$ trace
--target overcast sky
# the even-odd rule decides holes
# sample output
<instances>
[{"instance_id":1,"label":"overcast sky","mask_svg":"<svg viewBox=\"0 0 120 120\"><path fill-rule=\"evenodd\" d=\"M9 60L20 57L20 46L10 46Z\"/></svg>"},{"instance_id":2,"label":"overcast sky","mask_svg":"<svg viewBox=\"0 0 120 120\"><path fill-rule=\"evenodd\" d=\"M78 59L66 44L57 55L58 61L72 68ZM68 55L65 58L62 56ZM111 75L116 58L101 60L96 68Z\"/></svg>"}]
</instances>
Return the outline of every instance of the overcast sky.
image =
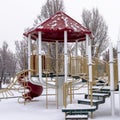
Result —
<instances>
[{"instance_id":1,"label":"overcast sky","mask_svg":"<svg viewBox=\"0 0 120 120\"><path fill-rule=\"evenodd\" d=\"M14 41L17 40L22 40L23 33L25 28L30 27L32 27L33 23L34 20L39 13L40 13L41 7L45 2L47 0L0 0L0 48L1 46L3 41L7 41L7 42L9 45L10 49L14 51ZM65 9L66 13L74 19L78 21L79 22L81 22L81 16L83 9L87 9L90 10L93 8L98 8L98 9L100 13L103 17L105 21L108 26L109 38L110 36L111 41L115 41L113 43L115 44L118 39L118 34L120 30L120 0L62 0L64 1Z\"/></svg>"}]
</instances>

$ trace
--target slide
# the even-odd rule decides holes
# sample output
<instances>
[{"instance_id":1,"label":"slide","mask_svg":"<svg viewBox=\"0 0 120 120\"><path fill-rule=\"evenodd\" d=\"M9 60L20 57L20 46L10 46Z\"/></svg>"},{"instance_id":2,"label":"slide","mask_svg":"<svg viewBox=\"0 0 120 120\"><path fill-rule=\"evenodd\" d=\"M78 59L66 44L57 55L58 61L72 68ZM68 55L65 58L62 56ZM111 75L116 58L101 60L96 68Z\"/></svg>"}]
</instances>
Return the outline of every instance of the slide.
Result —
<instances>
[{"instance_id":1,"label":"slide","mask_svg":"<svg viewBox=\"0 0 120 120\"><path fill-rule=\"evenodd\" d=\"M18 82L24 87L26 87L24 88L29 90L30 91L26 93L22 96L26 99L24 100L31 100L35 97L37 97L41 95L43 90L43 87L39 85L34 84L29 81L25 81L24 77L25 79L25 77L26 76L22 75L18 77Z\"/></svg>"}]
</instances>

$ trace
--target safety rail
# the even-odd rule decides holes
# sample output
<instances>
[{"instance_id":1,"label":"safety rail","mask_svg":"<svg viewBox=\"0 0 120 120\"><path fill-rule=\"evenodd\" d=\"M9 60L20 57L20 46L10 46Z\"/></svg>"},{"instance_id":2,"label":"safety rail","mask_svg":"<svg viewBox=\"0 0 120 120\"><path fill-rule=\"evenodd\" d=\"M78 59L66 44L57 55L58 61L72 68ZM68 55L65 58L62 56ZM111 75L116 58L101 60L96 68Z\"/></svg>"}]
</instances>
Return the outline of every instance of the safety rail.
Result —
<instances>
[{"instance_id":1,"label":"safety rail","mask_svg":"<svg viewBox=\"0 0 120 120\"><path fill-rule=\"evenodd\" d=\"M18 77L20 77L22 74L26 74L27 75L27 73L30 71L30 72L33 72L34 70L24 70L16 74L15 77L12 80L9 85L5 88L0 89L0 93L2 96L0 97L0 99L15 98L14 93L12 92L12 90L20 92L20 90L23 90L25 92L26 87L24 85L23 88L22 87L17 87L15 85L18 83ZM25 96L18 96L18 99ZM31 89L29 88L29 89ZM10 97L10 96L12 96ZM20 101L18 100L18 101ZM28 86L27 86L28 87Z\"/></svg>"},{"instance_id":2,"label":"safety rail","mask_svg":"<svg viewBox=\"0 0 120 120\"><path fill-rule=\"evenodd\" d=\"M33 89L29 86L28 85L26 77L28 76L28 72L35 72L35 70L31 70L33 69L29 70L24 70L18 73L18 81L20 85L21 83L21 87L18 88L18 92L22 94L22 97L18 97L18 103L24 103L25 105L25 103L30 101L32 98L27 94L28 90L29 92ZM21 88L22 88L22 89L21 90Z\"/></svg>"},{"instance_id":3,"label":"safety rail","mask_svg":"<svg viewBox=\"0 0 120 120\"><path fill-rule=\"evenodd\" d=\"M79 87L75 89L74 87L73 89L73 86L74 82L72 81L68 81L70 82L65 82L63 85L63 104L66 108L67 104L67 98L69 95L70 99L70 105L72 103L73 99L72 100L74 93L73 91L75 90L79 90L84 87L89 83L85 82L87 83L83 83L85 84L81 83L84 84Z\"/></svg>"}]
</instances>

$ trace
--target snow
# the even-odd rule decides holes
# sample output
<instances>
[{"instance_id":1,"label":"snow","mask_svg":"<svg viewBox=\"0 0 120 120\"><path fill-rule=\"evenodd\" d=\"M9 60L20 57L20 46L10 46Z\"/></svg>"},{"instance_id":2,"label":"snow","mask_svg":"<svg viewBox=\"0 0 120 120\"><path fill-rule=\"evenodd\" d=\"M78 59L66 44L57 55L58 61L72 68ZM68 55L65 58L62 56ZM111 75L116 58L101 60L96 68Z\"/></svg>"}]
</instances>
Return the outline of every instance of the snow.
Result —
<instances>
[{"instance_id":1,"label":"snow","mask_svg":"<svg viewBox=\"0 0 120 120\"><path fill-rule=\"evenodd\" d=\"M77 109L75 110L79 109L78 110L82 109L86 109L84 110L89 109L96 109L96 106L92 106L92 108L90 105L78 104L69 104L68 103L67 108L62 108L67 110L68 109Z\"/></svg>"},{"instance_id":2,"label":"snow","mask_svg":"<svg viewBox=\"0 0 120 120\"><path fill-rule=\"evenodd\" d=\"M64 19L65 27L69 27L68 22L68 17L62 17L63 21Z\"/></svg>"},{"instance_id":3,"label":"snow","mask_svg":"<svg viewBox=\"0 0 120 120\"><path fill-rule=\"evenodd\" d=\"M45 95L43 95L36 98L35 98L33 102L25 103L27 104L21 103L23 104L18 103L18 99L17 98L11 99L1 99L0 104L0 119L3 120L9 120L7 119L14 120L48 120L65 120L65 115L62 111L62 106L57 109L57 107L55 103L55 96L49 96L48 99L49 101L48 106L48 110L46 107L46 99ZM120 116L119 101L119 95L117 94L115 94L115 116L111 116L111 107L110 98L106 98L106 102L104 104L100 104L98 110L94 112L94 117L93 119L89 118L89 120L120 120ZM75 95L74 98L74 103L77 103L77 100L83 97L81 96L83 95ZM82 90L81 92L83 92Z\"/></svg>"},{"instance_id":4,"label":"snow","mask_svg":"<svg viewBox=\"0 0 120 120\"><path fill-rule=\"evenodd\" d=\"M108 94L98 93L93 93L94 96L108 96Z\"/></svg>"},{"instance_id":5,"label":"snow","mask_svg":"<svg viewBox=\"0 0 120 120\"><path fill-rule=\"evenodd\" d=\"M94 102L98 103L96 102L101 102L101 100L97 100L93 99L92 102L96 103ZM85 100L83 101L89 102L91 100L89 99L79 99L81 100Z\"/></svg>"},{"instance_id":6,"label":"snow","mask_svg":"<svg viewBox=\"0 0 120 120\"><path fill-rule=\"evenodd\" d=\"M66 119L67 118L80 118L78 117L83 118L87 118L87 115L67 115Z\"/></svg>"},{"instance_id":7,"label":"snow","mask_svg":"<svg viewBox=\"0 0 120 120\"><path fill-rule=\"evenodd\" d=\"M93 89L101 89L101 86L94 86ZM111 86L104 86L104 89L108 89L109 91L110 87Z\"/></svg>"},{"instance_id":8,"label":"snow","mask_svg":"<svg viewBox=\"0 0 120 120\"><path fill-rule=\"evenodd\" d=\"M55 105L49 107L51 108L46 109L45 97L41 96L43 97L37 98L38 101L27 103L25 105L23 104L19 104L17 99L5 99L0 102L0 119L3 120L9 120L7 119L14 120L39 120L37 119L46 120L62 120L62 119L64 120L64 113L61 112L61 109L56 109Z\"/></svg>"}]
</instances>

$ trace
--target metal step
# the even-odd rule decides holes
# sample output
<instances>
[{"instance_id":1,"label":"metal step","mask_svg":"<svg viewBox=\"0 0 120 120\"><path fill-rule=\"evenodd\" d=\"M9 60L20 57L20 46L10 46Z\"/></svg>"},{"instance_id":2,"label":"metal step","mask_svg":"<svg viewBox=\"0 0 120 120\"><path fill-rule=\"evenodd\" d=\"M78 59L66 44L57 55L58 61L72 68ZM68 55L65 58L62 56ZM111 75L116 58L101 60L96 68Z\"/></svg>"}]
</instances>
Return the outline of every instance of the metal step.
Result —
<instances>
[{"instance_id":1,"label":"metal step","mask_svg":"<svg viewBox=\"0 0 120 120\"><path fill-rule=\"evenodd\" d=\"M87 113L96 111L97 107L95 106L88 105L82 104L68 104L66 108L62 108L62 112L64 112L68 115L71 114L69 115L82 114L89 114Z\"/></svg>"},{"instance_id":2,"label":"metal step","mask_svg":"<svg viewBox=\"0 0 120 120\"><path fill-rule=\"evenodd\" d=\"M93 99L98 100L103 100L101 101L105 102L105 98L110 96L108 95L110 94L97 93L92 93L92 97ZM91 95L85 94L85 99L86 99L91 97Z\"/></svg>"},{"instance_id":3,"label":"metal step","mask_svg":"<svg viewBox=\"0 0 120 120\"><path fill-rule=\"evenodd\" d=\"M81 99L77 101L79 102L78 103L84 102L82 103L86 102L84 103L90 103L91 101L91 99ZM92 102L92 103L96 105L97 104L102 104L104 102L101 100L97 100L93 99Z\"/></svg>"},{"instance_id":4,"label":"metal step","mask_svg":"<svg viewBox=\"0 0 120 120\"><path fill-rule=\"evenodd\" d=\"M105 91L101 90L103 91L99 90L96 89L91 91L94 93L95 93L108 94L110 97L110 91Z\"/></svg>"},{"instance_id":5,"label":"metal step","mask_svg":"<svg viewBox=\"0 0 120 120\"><path fill-rule=\"evenodd\" d=\"M106 94L102 93L92 93L92 96L105 97L109 97L109 95L105 93ZM84 94L87 95L89 94Z\"/></svg>"},{"instance_id":6,"label":"metal step","mask_svg":"<svg viewBox=\"0 0 120 120\"><path fill-rule=\"evenodd\" d=\"M103 86L105 87L101 86L103 87L99 86L93 86L92 89L94 90L105 91L109 91L110 93L110 86Z\"/></svg>"},{"instance_id":7,"label":"metal step","mask_svg":"<svg viewBox=\"0 0 120 120\"><path fill-rule=\"evenodd\" d=\"M91 103L91 99L80 99L79 101L78 99L78 104L86 104L90 105ZM97 100L93 99L92 102L93 105L97 107L98 110L98 105L103 103L105 102L101 100Z\"/></svg>"},{"instance_id":8,"label":"metal step","mask_svg":"<svg viewBox=\"0 0 120 120\"><path fill-rule=\"evenodd\" d=\"M88 120L88 115L67 115L66 118L66 120Z\"/></svg>"}]
</instances>

